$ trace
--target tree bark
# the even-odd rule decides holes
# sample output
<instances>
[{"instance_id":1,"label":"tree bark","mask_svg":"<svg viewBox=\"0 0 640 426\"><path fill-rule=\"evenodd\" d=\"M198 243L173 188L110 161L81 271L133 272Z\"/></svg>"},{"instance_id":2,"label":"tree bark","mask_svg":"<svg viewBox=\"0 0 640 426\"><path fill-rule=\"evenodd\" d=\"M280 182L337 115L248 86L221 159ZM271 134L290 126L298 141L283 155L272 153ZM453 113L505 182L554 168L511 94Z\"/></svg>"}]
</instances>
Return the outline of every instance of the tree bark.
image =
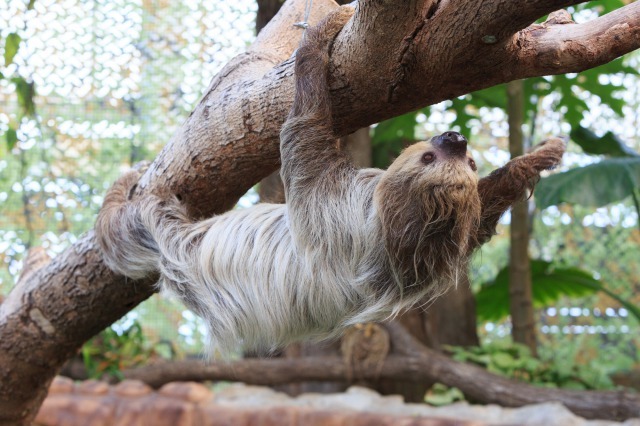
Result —
<instances>
[{"instance_id":1,"label":"tree bark","mask_svg":"<svg viewBox=\"0 0 640 426\"><path fill-rule=\"evenodd\" d=\"M258 194L261 202L278 203L285 203L283 183L278 170L261 180L258 187ZM256 19L256 33L259 33L271 20L277 13L282 5L282 0L257 0L258 9Z\"/></svg>"},{"instance_id":2,"label":"tree bark","mask_svg":"<svg viewBox=\"0 0 640 426\"><path fill-rule=\"evenodd\" d=\"M640 46L640 3L635 2L586 24L530 25L538 18L561 7L576 4L579 0L531 0L515 3L505 0L463 0L459 1L413 0L404 3L360 0L355 16L335 40L332 55L332 98L335 134L343 135L395 115L496 84L530 76L577 72L609 61ZM232 60L212 81L199 104L142 177L135 196L150 192L163 196L171 192L183 201L194 217L204 217L230 209L246 190L278 167L278 134L292 101L293 61L289 58L303 33L291 24L302 20L305 0L290 0L284 5L275 19L262 30L250 50ZM89 339L153 293L154 270L147 280L133 282L106 269L91 231L42 270L13 290L0 307L0 424L27 424L34 415L48 385L62 364ZM309 22L313 24L337 6L332 0L314 0Z\"/></svg>"},{"instance_id":3,"label":"tree bark","mask_svg":"<svg viewBox=\"0 0 640 426\"><path fill-rule=\"evenodd\" d=\"M256 16L256 33L259 33L271 20L277 13L280 9L283 3L283 0L258 0L257 3L258 8Z\"/></svg>"},{"instance_id":4,"label":"tree bark","mask_svg":"<svg viewBox=\"0 0 640 426\"><path fill-rule=\"evenodd\" d=\"M425 347L398 324L389 324L394 354L386 359L380 371L371 370L363 372L365 378L372 380L379 378L401 380L411 383L434 381L459 388L466 396L478 402L512 407L552 401L562 403L573 412L585 418L619 420L640 416L640 395L631 392L617 391L577 391L537 387L490 373L479 367L455 361L446 356ZM208 364L198 361L173 362L143 367L123 372L126 379L140 380L156 388L172 381L228 380L261 385L273 385L306 381L347 381L348 369L341 358L330 356L316 356L291 359L247 359L230 363L218 363Z\"/></svg>"},{"instance_id":5,"label":"tree bark","mask_svg":"<svg viewBox=\"0 0 640 426\"><path fill-rule=\"evenodd\" d=\"M531 269L529 253L529 200L524 200L513 205L511 212L510 235L509 285L510 312L512 327L512 335L514 342L526 345L534 356L538 355L537 350L533 304ZM524 85L522 79L507 83L507 106L509 129L509 148L512 159L525 154L525 142L522 128L524 121Z\"/></svg>"},{"instance_id":6,"label":"tree bark","mask_svg":"<svg viewBox=\"0 0 640 426\"><path fill-rule=\"evenodd\" d=\"M445 345L464 346L476 346L480 344L477 332L476 308L474 295L471 290L469 276L467 272L460 277L456 288L450 290L434 302L424 313L424 321L426 338L425 342L428 347L442 352Z\"/></svg>"},{"instance_id":7,"label":"tree bark","mask_svg":"<svg viewBox=\"0 0 640 426\"><path fill-rule=\"evenodd\" d=\"M258 193L259 197L262 202L277 203L285 203L283 183L278 169L260 181L258 188ZM259 33L278 12L283 3L283 0L257 0L258 10L256 20L256 32ZM349 1L337 0L337 4L345 4Z\"/></svg>"},{"instance_id":8,"label":"tree bark","mask_svg":"<svg viewBox=\"0 0 640 426\"><path fill-rule=\"evenodd\" d=\"M415 339L429 348L442 353L445 345L466 346L475 346L479 345L477 330L475 299L471 290L468 273L464 273L459 279L457 286L438 298L426 308L420 307L412 309L400 316L398 320L411 334ZM429 380L406 382L395 380L381 380L376 389L383 394L401 394L407 402L423 402L427 391L438 380Z\"/></svg>"}]
</instances>

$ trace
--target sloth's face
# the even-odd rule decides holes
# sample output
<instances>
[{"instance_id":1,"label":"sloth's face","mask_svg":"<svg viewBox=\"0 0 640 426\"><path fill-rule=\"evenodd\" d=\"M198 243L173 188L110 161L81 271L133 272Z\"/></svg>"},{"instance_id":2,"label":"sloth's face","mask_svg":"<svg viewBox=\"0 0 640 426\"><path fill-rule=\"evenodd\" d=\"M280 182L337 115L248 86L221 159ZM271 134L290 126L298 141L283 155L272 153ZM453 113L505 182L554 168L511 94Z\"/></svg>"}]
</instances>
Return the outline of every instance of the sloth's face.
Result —
<instances>
[{"instance_id":1,"label":"sloth's face","mask_svg":"<svg viewBox=\"0 0 640 426\"><path fill-rule=\"evenodd\" d=\"M418 185L420 190L433 191L446 191L452 195L460 191L465 192L477 188L477 181L476 164L467 150L467 140L457 132L447 132L428 141L418 142L404 150L388 169L388 174L409 178L411 186Z\"/></svg>"},{"instance_id":2,"label":"sloth's face","mask_svg":"<svg viewBox=\"0 0 640 426\"><path fill-rule=\"evenodd\" d=\"M460 257L467 255L470 236L476 235L480 220L481 203L478 191L478 180L475 163L467 152L467 141L459 133L447 132L428 141L417 143L405 149L381 177L374 194L374 202L379 216L386 249L389 254L394 269L404 282L427 284L444 275L450 276L453 283Z\"/></svg>"}]
</instances>

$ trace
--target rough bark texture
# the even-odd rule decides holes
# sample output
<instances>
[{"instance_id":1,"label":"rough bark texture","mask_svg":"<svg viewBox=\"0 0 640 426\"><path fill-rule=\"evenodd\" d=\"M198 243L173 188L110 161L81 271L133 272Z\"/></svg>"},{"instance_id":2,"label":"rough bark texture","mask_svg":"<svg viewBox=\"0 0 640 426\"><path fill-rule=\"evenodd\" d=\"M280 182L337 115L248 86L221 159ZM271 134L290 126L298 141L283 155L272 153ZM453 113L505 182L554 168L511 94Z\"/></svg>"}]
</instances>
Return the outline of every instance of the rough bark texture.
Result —
<instances>
[{"instance_id":1,"label":"rough bark texture","mask_svg":"<svg viewBox=\"0 0 640 426\"><path fill-rule=\"evenodd\" d=\"M574 391L536 387L522 382L518 382L490 373L479 367L455 361L446 356L425 347L398 324L390 324L389 328L395 353L386 359L380 371L370 370L364 373L365 377L374 381L378 377L417 383L425 381L435 381L458 388L468 397L480 403L493 403L512 407L550 401L560 402L575 413L586 418L619 420L640 416L640 395L631 392L615 391ZM173 381L229 380L253 384L268 385L317 380L346 381L348 374L347 366L338 357L304 357L293 359L248 359L226 364L207 364L197 361L186 361L139 368L123 373L127 379L140 380L156 388Z\"/></svg>"},{"instance_id":2,"label":"rough bark texture","mask_svg":"<svg viewBox=\"0 0 640 426\"><path fill-rule=\"evenodd\" d=\"M103 265L99 250L93 236L93 232L89 232L69 249L51 261L49 265L29 277L12 291L0 308L0 424L15 425L33 416L45 395L48 385L64 362L76 353L82 343L128 312L152 293L152 280L133 283L122 277L117 277Z\"/></svg>"},{"instance_id":3,"label":"rough bark texture","mask_svg":"<svg viewBox=\"0 0 640 426\"><path fill-rule=\"evenodd\" d=\"M381 120L458 95L511 80L552 73L577 72L611 60L640 46L640 2L633 3L587 24L529 25L545 14L579 0L528 0L516 3L505 0L466 0L456 1L414 0L401 2L362 0L355 16L337 38L332 55L332 98L335 130L340 136ZM249 187L278 168L278 134L292 101L293 61L288 59L300 40L301 31L290 24L302 20L305 0L289 0L248 51L231 61L213 80L196 108L143 176L137 192L175 193L195 216L206 216L228 210ZM103 262L91 232L12 292L0 307L0 424L26 424L34 416L48 385L63 362L74 354L81 344L153 293L153 276L144 282L133 282L108 271ZM332 0L315 0L309 21L313 24L337 6Z\"/></svg>"},{"instance_id":4,"label":"rough bark texture","mask_svg":"<svg viewBox=\"0 0 640 426\"><path fill-rule=\"evenodd\" d=\"M280 176L279 169L261 180L258 187L258 194L262 202L277 203L285 203L283 181ZM270 21L276 15L283 3L283 0L257 0L258 10L256 20L256 32L259 33ZM339 0L337 4L347 4L349 1Z\"/></svg>"},{"instance_id":5,"label":"rough bark texture","mask_svg":"<svg viewBox=\"0 0 640 426\"><path fill-rule=\"evenodd\" d=\"M513 205L511 212L510 235L509 286L510 312L512 327L512 337L515 342L526 345L535 357L537 350L532 292L531 267L529 253L529 200L524 200ZM525 154L525 142L522 126L524 122L524 85L522 79L507 83L507 87L509 135L509 146L511 159Z\"/></svg>"}]
</instances>

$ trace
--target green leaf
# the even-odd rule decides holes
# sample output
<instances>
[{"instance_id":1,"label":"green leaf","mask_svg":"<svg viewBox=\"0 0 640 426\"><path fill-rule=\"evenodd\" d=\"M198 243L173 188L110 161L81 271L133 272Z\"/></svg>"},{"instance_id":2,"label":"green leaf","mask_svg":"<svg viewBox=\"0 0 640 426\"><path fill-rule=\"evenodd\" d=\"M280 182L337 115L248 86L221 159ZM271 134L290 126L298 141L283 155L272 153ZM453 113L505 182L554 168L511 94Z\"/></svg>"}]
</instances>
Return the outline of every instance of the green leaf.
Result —
<instances>
[{"instance_id":1,"label":"green leaf","mask_svg":"<svg viewBox=\"0 0 640 426\"><path fill-rule=\"evenodd\" d=\"M35 2L35 0L29 0L27 7L27 10L32 10L34 6Z\"/></svg>"},{"instance_id":2,"label":"green leaf","mask_svg":"<svg viewBox=\"0 0 640 426\"><path fill-rule=\"evenodd\" d=\"M32 82L28 82L21 77L16 77L11 80L16 86L16 91L18 98L18 102L25 116L31 116L35 115L35 105L34 101L35 93L35 84Z\"/></svg>"},{"instance_id":3,"label":"green leaf","mask_svg":"<svg viewBox=\"0 0 640 426\"><path fill-rule=\"evenodd\" d=\"M508 268L503 268L498 273L495 279L491 282L484 283L476 295L477 314L479 321L496 321L506 317L509 313L509 304L510 302L508 288Z\"/></svg>"},{"instance_id":4,"label":"green leaf","mask_svg":"<svg viewBox=\"0 0 640 426\"><path fill-rule=\"evenodd\" d=\"M640 157L607 159L598 163L570 170L566 172L552 175L541 180L536 189L536 203L541 209L563 203L576 204L588 207L600 207L623 199L631 195L636 188L640 187Z\"/></svg>"},{"instance_id":5,"label":"green leaf","mask_svg":"<svg viewBox=\"0 0 640 426\"><path fill-rule=\"evenodd\" d=\"M533 372L542 367L542 362L539 360L528 355L528 357L524 358L523 356L523 364L525 369L531 372Z\"/></svg>"},{"instance_id":6,"label":"green leaf","mask_svg":"<svg viewBox=\"0 0 640 426\"><path fill-rule=\"evenodd\" d=\"M414 111L403 115L380 123L373 129L372 136L373 164L375 167L386 168L391 162L402 150L407 145L416 141L417 139L415 132L416 124L416 118L420 111Z\"/></svg>"},{"instance_id":7,"label":"green leaf","mask_svg":"<svg viewBox=\"0 0 640 426\"><path fill-rule=\"evenodd\" d=\"M500 85L494 86L478 91L471 93L471 100L477 107L484 106L494 108L506 109L507 104L506 85L502 84Z\"/></svg>"},{"instance_id":8,"label":"green leaf","mask_svg":"<svg viewBox=\"0 0 640 426\"><path fill-rule=\"evenodd\" d=\"M10 33L7 37L5 43L5 50L4 54L5 66L7 66L11 64L18 50L20 42L21 42L21 38L18 34L14 33Z\"/></svg>"},{"instance_id":9,"label":"green leaf","mask_svg":"<svg viewBox=\"0 0 640 426\"><path fill-rule=\"evenodd\" d=\"M374 128L372 136L372 145L383 144L400 140L411 141L415 141L416 139L415 133L417 110L409 113L390 119L380 123Z\"/></svg>"},{"instance_id":10,"label":"green leaf","mask_svg":"<svg viewBox=\"0 0 640 426\"><path fill-rule=\"evenodd\" d=\"M11 151L14 147L18 140L16 130L10 127L5 133L5 136L7 144L8 150Z\"/></svg>"},{"instance_id":11,"label":"green leaf","mask_svg":"<svg viewBox=\"0 0 640 426\"><path fill-rule=\"evenodd\" d=\"M516 366L516 359L512 356L507 353L503 352L499 352L492 355L491 359L494 364L499 368L504 370L512 368Z\"/></svg>"},{"instance_id":12,"label":"green leaf","mask_svg":"<svg viewBox=\"0 0 640 426\"><path fill-rule=\"evenodd\" d=\"M534 307L538 308L546 306L555 302L562 296L577 297L582 297L599 291L604 293L616 300L640 321L640 308L628 301L623 299L606 288L605 284L593 277L589 272L576 268L554 268L550 262L538 260L531 260L532 282L532 294ZM508 267L504 267L492 282L484 283L476 296L478 318L482 321L497 321L509 315L509 282Z\"/></svg>"},{"instance_id":13,"label":"green leaf","mask_svg":"<svg viewBox=\"0 0 640 426\"><path fill-rule=\"evenodd\" d=\"M578 124L582 119L583 113L589 109L585 101L579 98L574 92L574 86L579 86L580 79L576 77L570 77L566 75L553 76L552 83L552 90L560 92L560 98L555 108L567 107L564 113L564 119L571 124Z\"/></svg>"},{"instance_id":14,"label":"green leaf","mask_svg":"<svg viewBox=\"0 0 640 426\"><path fill-rule=\"evenodd\" d=\"M638 71L634 68L624 64L624 58L619 58L603 65L581 72L575 80L577 86L599 97L602 103L607 105L619 116L623 116L623 108L625 102L620 95L615 96L626 89L624 86L601 82L600 77L603 75L629 74L634 75L638 75Z\"/></svg>"},{"instance_id":15,"label":"green leaf","mask_svg":"<svg viewBox=\"0 0 640 426\"><path fill-rule=\"evenodd\" d=\"M563 387L564 389L575 390L585 390L588 388L582 382L575 380L568 380L567 382L563 383Z\"/></svg>"},{"instance_id":16,"label":"green leaf","mask_svg":"<svg viewBox=\"0 0 640 426\"><path fill-rule=\"evenodd\" d=\"M590 1L581 5L575 6L578 10L590 9L594 9L598 12L600 16L607 13L624 6L627 2L623 0L609 0L605 1L599 0Z\"/></svg>"},{"instance_id":17,"label":"green leaf","mask_svg":"<svg viewBox=\"0 0 640 426\"><path fill-rule=\"evenodd\" d=\"M450 388L439 383L435 383L427 393L424 399L426 403L436 406L447 405L460 400L464 400L464 396L462 392L458 389L454 387Z\"/></svg>"},{"instance_id":18,"label":"green leaf","mask_svg":"<svg viewBox=\"0 0 640 426\"><path fill-rule=\"evenodd\" d=\"M581 126L579 126L571 130L570 136L572 140L582 147L585 153L599 155L608 155L614 157L640 157L640 155L628 146L617 136L611 132L606 133L604 136L600 137L590 130Z\"/></svg>"}]
</instances>

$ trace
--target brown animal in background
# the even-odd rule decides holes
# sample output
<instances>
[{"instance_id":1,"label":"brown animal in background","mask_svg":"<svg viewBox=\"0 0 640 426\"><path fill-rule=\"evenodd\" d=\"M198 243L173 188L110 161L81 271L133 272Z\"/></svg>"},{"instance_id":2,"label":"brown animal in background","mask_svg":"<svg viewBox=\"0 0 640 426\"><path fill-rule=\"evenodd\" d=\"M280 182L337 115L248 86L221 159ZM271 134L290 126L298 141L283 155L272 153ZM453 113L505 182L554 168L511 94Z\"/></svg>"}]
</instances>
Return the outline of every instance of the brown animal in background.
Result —
<instances>
[{"instance_id":1,"label":"brown animal in background","mask_svg":"<svg viewBox=\"0 0 640 426\"><path fill-rule=\"evenodd\" d=\"M336 149L328 84L328 65L332 41L353 13L351 7L342 7L317 27L309 30L296 55L296 91L293 106L281 133L282 174L287 204L261 204L248 209L233 211L201 221L193 221L178 200L149 196L134 200L129 196L138 178L137 171L124 175L110 191L99 214L96 231L107 263L115 271L136 279L160 269L162 288L178 295L187 305L206 320L212 343L224 353L241 345L250 350L270 350L304 338L321 338L338 334L349 325L385 319L430 296L435 297L453 284L474 250L493 235L499 218L513 203L526 197L537 181L540 171L557 166L565 149L562 140L551 138L531 153L514 160L478 182L475 164L467 152L467 140L458 133L448 132L405 149L387 170L354 168L346 154Z\"/></svg>"}]
</instances>

